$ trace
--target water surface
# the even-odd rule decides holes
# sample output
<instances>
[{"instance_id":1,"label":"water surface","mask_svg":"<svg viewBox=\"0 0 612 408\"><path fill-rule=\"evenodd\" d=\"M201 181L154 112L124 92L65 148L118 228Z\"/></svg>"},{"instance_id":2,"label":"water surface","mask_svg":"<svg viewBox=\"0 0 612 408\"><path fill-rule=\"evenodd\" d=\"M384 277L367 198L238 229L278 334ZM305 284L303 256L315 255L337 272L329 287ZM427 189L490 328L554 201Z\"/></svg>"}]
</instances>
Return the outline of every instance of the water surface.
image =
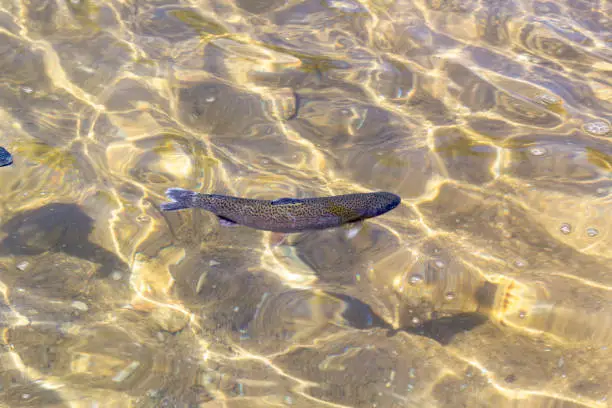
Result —
<instances>
[{"instance_id":1,"label":"water surface","mask_svg":"<svg viewBox=\"0 0 612 408\"><path fill-rule=\"evenodd\" d=\"M612 24L609 1L429 0L365 1L349 0L100 1L2 0L0 4L0 144L13 154L14 164L0 169L0 403L7 407L497 407L606 408L612 395L612 137ZM262 199L315 196L386 190L402 196L402 206L352 232L342 228L294 235L280 245L271 234L242 227L222 228L211 214L202 211L160 212L159 207L169 186Z\"/></svg>"}]
</instances>

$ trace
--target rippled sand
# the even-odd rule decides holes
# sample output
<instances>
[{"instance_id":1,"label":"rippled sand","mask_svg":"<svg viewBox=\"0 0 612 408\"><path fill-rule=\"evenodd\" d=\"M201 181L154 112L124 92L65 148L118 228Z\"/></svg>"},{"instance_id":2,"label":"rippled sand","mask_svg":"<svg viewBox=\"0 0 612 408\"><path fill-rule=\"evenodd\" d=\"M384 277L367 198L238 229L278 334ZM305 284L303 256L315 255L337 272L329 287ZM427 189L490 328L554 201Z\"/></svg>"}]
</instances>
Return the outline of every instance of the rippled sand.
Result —
<instances>
[{"instance_id":1,"label":"rippled sand","mask_svg":"<svg viewBox=\"0 0 612 408\"><path fill-rule=\"evenodd\" d=\"M226 2L1 0L0 4L0 144L13 153L14 165L0 169L0 403L7 407L523 407L562 408L607 407L612 396L612 51L611 5L604 1L431 0L360 2L356 0L277 1L241 0ZM168 186L257 198L301 197L384 190L402 195L403 206L352 231L343 228L293 235L280 245L272 234L241 227L224 228L206 211L159 212Z\"/></svg>"}]
</instances>

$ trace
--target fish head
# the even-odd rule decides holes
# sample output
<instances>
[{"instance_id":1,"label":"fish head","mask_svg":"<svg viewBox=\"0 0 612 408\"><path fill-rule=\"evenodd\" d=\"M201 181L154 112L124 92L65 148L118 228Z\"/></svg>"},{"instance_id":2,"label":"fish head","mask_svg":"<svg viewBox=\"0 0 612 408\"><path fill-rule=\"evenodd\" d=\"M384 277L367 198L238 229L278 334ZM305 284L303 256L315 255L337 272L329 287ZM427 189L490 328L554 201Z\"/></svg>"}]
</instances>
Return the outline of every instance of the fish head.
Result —
<instances>
[{"instance_id":1,"label":"fish head","mask_svg":"<svg viewBox=\"0 0 612 408\"><path fill-rule=\"evenodd\" d=\"M401 202L401 198L397 195L389 192L378 192L374 194L374 201L372 207L367 211L372 213L367 215L374 217L383 214L392 210L398 206Z\"/></svg>"}]
</instances>

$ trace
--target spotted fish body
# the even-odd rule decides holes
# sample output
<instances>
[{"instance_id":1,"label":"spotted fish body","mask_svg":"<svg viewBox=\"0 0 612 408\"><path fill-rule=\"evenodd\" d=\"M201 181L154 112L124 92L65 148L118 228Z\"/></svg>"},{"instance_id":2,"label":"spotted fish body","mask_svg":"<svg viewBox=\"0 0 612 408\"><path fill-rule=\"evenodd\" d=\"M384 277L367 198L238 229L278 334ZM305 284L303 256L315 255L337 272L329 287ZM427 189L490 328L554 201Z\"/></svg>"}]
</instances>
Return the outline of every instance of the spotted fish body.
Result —
<instances>
[{"instance_id":1,"label":"spotted fish body","mask_svg":"<svg viewBox=\"0 0 612 408\"><path fill-rule=\"evenodd\" d=\"M381 215L397 207L402 200L397 195L387 192L361 193L326 197L297 199L293 198L283 198L275 200L262 200L250 199L214 194L202 194L187 190L176 188L166 190L167 197L173 201L161 204L161 209L165 211L171 211L189 208L201 208L215 214L223 225L233 225L238 224L257 229L276 232L289 233L331 228Z\"/></svg>"},{"instance_id":2,"label":"spotted fish body","mask_svg":"<svg viewBox=\"0 0 612 408\"><path fill-rule=\"evenodd\" d=\"M13 160L11 155L7 150L2 147L0 147L0 167L7 166L13 163Z\"/></svg>"}]
</instances>

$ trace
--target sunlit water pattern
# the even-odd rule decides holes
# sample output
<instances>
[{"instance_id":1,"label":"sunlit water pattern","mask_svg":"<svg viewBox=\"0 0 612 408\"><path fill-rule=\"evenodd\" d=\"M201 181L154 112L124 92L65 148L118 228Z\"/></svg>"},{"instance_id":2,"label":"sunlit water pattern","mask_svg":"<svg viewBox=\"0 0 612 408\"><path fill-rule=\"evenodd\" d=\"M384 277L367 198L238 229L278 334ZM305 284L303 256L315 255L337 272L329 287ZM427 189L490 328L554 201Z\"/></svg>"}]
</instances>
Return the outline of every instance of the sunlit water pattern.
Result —
<instances>
[{"instance_id":1,"label":"sunlit water pattern","mask_svg":"<svg viewBox=\"0 0 612 408\"><path fill-rule=\"evenodd\" d=\"M344 0L126 1L2 0L0 6L0 144L13 154L14 164L0 169L0 402L7 407L520 407L573 408L609 406L612 392L612 42L611 3L603 0L420 0L374 1ZM159 212L169 186L254 198L305 197L385 190L400 194L404 202L396 210L365 223L361 229L342 228L291 235L281 242L271 234L242 227L221 227L212 214L201 211Z\"/></svg>"}]
</instances>

